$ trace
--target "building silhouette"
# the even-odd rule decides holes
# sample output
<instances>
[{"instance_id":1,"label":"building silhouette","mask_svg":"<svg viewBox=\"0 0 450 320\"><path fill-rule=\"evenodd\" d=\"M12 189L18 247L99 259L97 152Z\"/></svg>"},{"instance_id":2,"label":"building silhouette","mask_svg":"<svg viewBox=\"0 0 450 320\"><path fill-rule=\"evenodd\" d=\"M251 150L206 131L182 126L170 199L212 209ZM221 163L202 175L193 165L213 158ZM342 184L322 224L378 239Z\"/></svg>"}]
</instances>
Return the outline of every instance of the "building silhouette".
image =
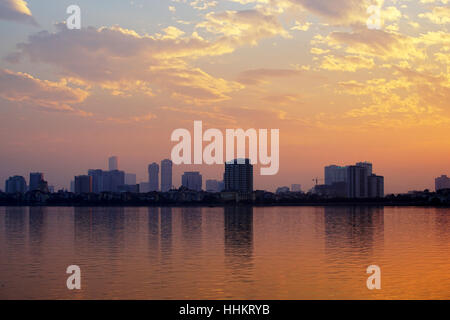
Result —
<instances>
[{"instance_id":1,"label":"building silhouette","mask_svg":"<svg viewBox=\"0 0 450 320\"><path fill-rule=\"evenodd\" d=\"M78 194L88 193L92 193L93 190L92 185L92 176L86 175L82 175L78 176L75 176L75 193Z\"/></svg>"},{"instance_id":2,"label":"building silhouette","mask_svg":"<svg viewBox=\"0 0 450 320\"><path fill-rule=\"evenodd\" d=\"M161 190L162 192L166 192L172 189L172 170L173 164L171 160L167 159L161 161Z\"/></svg>"},{"instance_id":3,"label":"building silhouette","mask_svg":"<svg viewBox=\"0 0 450 320\"><path fill-rule=\"evenodd\" d=\"M291 191L294 192L299 192L303 191L301 189L301 184L292 184L291 187Z\"/></svg>"},{"instance_id":4,"label":"building silhouette","mask_svg":"<svg viewBox=\"0 0 450 320\"><path fill-rule=\"evenodd\" d=\"M201 191L202 189L202 174L201 176L199 172L185 172L182 176L182 186L188 188L186 189L197 191Z\"/></svg>"},{"instance_id":5,"label":"building silhouette","mask_svg":"<svg viewBox=\"0 0 450 320\"><path fill-rule=\"evenodd\" d=\"M442 176L435 179L435 190L438 191L444 189L450 189L450 178L445 175L442 175Z\"/></svg>"},{"instance_id":6,"label":"building silhouette","mask_svg":"<svg viewBox=\"0 0 450 320\"><path fill-rule=\"evenodd\" d=\"M108 162L109 164L108 169L109 167L109 171L119 170L119 160L117 156L114 156L110 157Z\"/></svg>"},{"instance_id":7,"label":"building silhouette","mask_svg":"<svg viewBox=\"0 0 450 320\"><path fill-rule=\"evenodd\" d=\"M30 191L39 190L41 186L44 181L44 177L43 173L37 172L33 172L35 173L30 173L30 177L29 184L30 182L29 189Z\"/></svg>"},{"instance_id":8,"label":"building silhouette","mask_svg":"<svg viewBox=\"0 0 450 320\"><path fill-rule=\"evenodd\" d=\"M223 183L220 181L212 179L208 180L206 180L206 184L205 187L207 192L221 192L223 189Z\"/></svg>"},{"instance_id":9,"label":"building silhouette","mask_svg":"<svg viewBox=\"0 0 450 320\"><path fill-rule=\"evenodd\" d=\"M149 191L151 192L160 190L159 189L159 166L157 163L153 163L148 166L149 186Z\"/></svg>"},{"instance_id":10,"label":"building silhouette","mask_svg":"<svg viewBox=\"0 0 450 320\"><path fill-rule=\"evenodd\" d=\"M330 186L334 183L341 182L347 182L347 168L345 165L344 167L335 165L331 165L324 168L325 184L329 186Z\"/></svg>"},{"instance_id":11,"label":"building silhouette","mask_svg":"<svg viewBox=\"0 0 450 320\"><path fill-rule=\"evenodd\" d=\"M88 170L88 175L92 177L92 192L95 193L99 193L103 192L104 189L103 184L104 184L103 179L103 170L97 169L92 169ZM75 188L74 186L73 192L75 192Z\"/></svg>"},{"instance_id":12,"label":"building silhouette","mask_svg":"<svg viewBox=\"0 0 450 320\"><path fill-rule=\"evenodd\" d=\"M9 194L20 193L24 193L27 191L27 187L26 182L24 177L20 176L14 176L8 178L5 183L5 192Z\"/></svg>"},{"instance_id":13,"label":"building silhouette","mask_svg":"<svg viewBox=\"0 0 450 320\"><path fill-rule=\"evenodd\" d=\"M347 194L349 198L368 198L368 191L367 193L368 186L368 168L365 166L348 166L347 171L347 190L348 190Z\"/></svg>"},{"instance_id":14,"label":"building silhouette","mask_svg":"<svg viewBox=\"0 0 450 320\"><path fill-rule=\"evenodd\" d=\"M382 176L378 176L374 174L373 174L368 177L368 197L371 198L383 198L384 196L384 177Z\"/></svg>"},{"instance_id":15,"label":"building silhouette","mask_svg":"<svg viewBox=\"0 0 450 320\"><path fill-rule=\"evenodd\" d=\"M245 193L249 193L253 192L253 166L249 159L235 159L225 163L224 182L225 186L225 191L231 191Z\"/></svg>"},{"instance_id":16,"label":"building silhouette","mask_svg":"<svg viewBox=\"0 0 450 320\"><path fill-rule=\"evenodd\" d=\"M136 174L130 173L125 173L125 184L128 185L136 185L137 181L136 183L137 179Z\"/></svg>"}]
</instances>

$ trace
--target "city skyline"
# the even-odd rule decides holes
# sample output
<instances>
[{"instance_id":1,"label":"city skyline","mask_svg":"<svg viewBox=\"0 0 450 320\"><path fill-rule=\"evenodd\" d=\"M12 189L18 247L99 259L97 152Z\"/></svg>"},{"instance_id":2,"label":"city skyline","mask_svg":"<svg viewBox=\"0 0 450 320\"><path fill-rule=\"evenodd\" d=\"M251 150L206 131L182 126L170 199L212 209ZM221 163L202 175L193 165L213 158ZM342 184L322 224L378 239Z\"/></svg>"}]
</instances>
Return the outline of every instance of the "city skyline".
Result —
<instances>
[{"instance_id":1,"label":"city skyline","mask_svg":"<svg viewBox=\"0 0 450 320\"><path fill-rule=\"evenodd\" d=\"M197 120L203 122L205 128L264 128L280 130L280 170L274 178L255 175L255 187L272 190L284 184L301 183L306 190L313 186L312 178L317 177L328 163L343 164L369 158L386 177L386 193L399 193L414 189L433 189L435 177L447 173L450 156L450 78L448 4L441 0L347 0L325 1L290 0L270 1L255 0L193 1L77 1L81 11L81 30L69 30L64 23L70 0L8 0L11 4L0 18L0 35L2 39L0 66L0 181L14 174L25 176L31 171L43 171L54 186L68 188L68 181L88 167L103 168L103 155L115 155L122 159L120 166L142 178L146 176L146 167L152 160L169 158L172 145L170 139L171 132ZM173 167L174 178L186 171L200 171L207 178L220 179L221 169L211 166ZM375 3L381 7L381 24L379 30L368 28L367 8Z\"/></svg>"}]
</instances>

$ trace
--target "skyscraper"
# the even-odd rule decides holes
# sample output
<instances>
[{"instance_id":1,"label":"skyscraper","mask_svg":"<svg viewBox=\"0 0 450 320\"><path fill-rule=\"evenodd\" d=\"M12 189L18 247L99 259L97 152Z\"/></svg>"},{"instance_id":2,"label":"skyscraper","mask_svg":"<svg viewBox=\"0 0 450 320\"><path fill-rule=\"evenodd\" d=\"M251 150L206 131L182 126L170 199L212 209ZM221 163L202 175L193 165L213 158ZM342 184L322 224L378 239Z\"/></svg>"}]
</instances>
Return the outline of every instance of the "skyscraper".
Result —
<instances>
[{"instance_id":1,"label":"skyscraper","mask_svg":"<svg viewBox=\"0 0 450 320\"><path fill-rule=\"evenodd\" d=\"M225 191L232 191L244 193L248 193L253 192L253 166L249 159L236 159L225 163L224 181L225 187Z\"/></svg>"},{"instance_id":2,"label":"skyscraper","mask_svg":"<svg viewBox=\"0 0 450 320\"><path fill-rule=\"evenodd\" d=\"M126 173L125 176L125 184L128 185L136 185L136 174L128 173Z\"/></svg>"},{"instance_id":3,"label":"skyscraper","mask_svg":"<svg viewBox=\"0 0 450 320\"><path fill-rule=\"evenodd\" d=\"M347 180L347 168L346 166L342 167L342 166L331 165L326 167L325 166L324 172L325 170L325 184L330 186L334 183L341 182L346 182Z\"/></svg>"},{"instance_id":4,"label":"skyscraper","mask_svg":"<svg viewBox=\"0 0 450 320\"><path fill-rule=\"evenodd\" d=\"M89 170L88 171L88 175L92 177L92 192L95 193L100 193L104 191L103 172L102 170L98 169L91 169Z\"/></svg>"},{"instance_id":5,"label":"skyscraper","mask_svg":"<svg viewBox=\"0 0 450 320\"><path fill-rule=\"evenodd\" d=\"M219 181L215 180L206 180L206 184L205 187L207 192L219 192L221 191L219 187Z\"/></svg>"},{"instance_id":6,"label":"skyscraper","mask_svg":"<svg viewBox=\"0 0 450 320\"><path fill-rule=\"evenodd\" d=\"M172 189L172 168L173 164L171 160L167 159L161 161L161 190L162 192L166 192Z\"/></svg>"},{"instance_id":7,"label":"skyscraper","mask_svg":"<svg viewBox=\"0 0 450 320\"><path fill-rule=\"evenodd\" d=\"M149 184L149 191L151 192L160 190L159 189L159 166L157 163L153 163L148 166Z\"/></svg>"},{"instance_id":8,"label":"skyscraper","mask_svg":"<svg viewBox=\"0 0 450 320\"><path fill-rule=\"evenodd\" d=\"M368 162L360 162L356 163L356 166L365 167L367 170L367 176L373 175L372 174L372 163Z\"/></svg>"},{"instance_id":9,"label":"skyscraper","mask_svg":"<svg viewBox=\"0 0 450 320\"><path fill-rule=\"evenodd\" d=\"M368 185L368 168L365 166L348 166L347 173L347 194L349 198L366 198L368 195L367 189Z\"/></svg>"},{"instance_id":10,"label":"skyscraper","mask_svg":"<svg viewBox=\"0 0 450 320\"><path fill-rule=\"evenodd\" d=\"M123 171L116 170L113 170L109 171L104 171L103 174L103 191L114 192L120 192L119 187L124 185L125 183L125 172Z\"/></svg>"},{"instance_id":11,"label":"skyscraper","mask_svg":"<svg viewBox=\"0 0 450 320\"><path fill-rule=\"evenodd\" d=\"M369 176L368 177L368 197L371 198L383 198L384 196L384 177L382 176L378 176L373 174Z\"/></svg>"},{"instance_id":12,"label":"skyscraper","mask_svg":"<svg viewBox=\"0 0 450 320\"><path fill-rule=\"evenodd\" d=\"M44 181L44 177L43 173L37 172L33 173L30 173L30 182L29 189L30 191L39 190L41 186Z\"/></svg>"},{"instance_id":13,"label":"skyscraper","mask_svg":"<svg viewBox=\"0 0 450 320\"><path fill-rule=\"evenodd\" d=\"M444 189L450 189L450 178L445 175L442 175L442 176L435 179L435 190L438 191Z\"/></svg>"},{"instance_id":14,"label":"skyscraper","mask_svg":"<svg viewBox=\"0 0 450 320\"><path fill-rule=\"evenodd\" d=\"M202 189L202 174L201 176L199 172L185 172L182 176L182 186L186 187L187 189L197 191L201 191Z\"/></svg>"},{"instance_id":15,"label":"skyscraper","mask_svg":"<svg viewBox=\"0 0 450 320\"><path fill-rule=\"evenodd\" d=\"M25 193L27 190L27 186L24 177L20 176L14 176L5 181L5 192L10 194L17 193Z\"/></svg>"},{"instance_id":16,"label":"skyscraper","mask_svg":"<svg viewBox=\"0 0 450 320\"><path fill-rule=\"evenodd\" d=\"M92 192L92 176L86 175L83 175L79 176L75 176L75 193L77 194L90 193Z\"/></svg>"},{"instance_id":17,"label":"skyscraper","mask_svg":"<svg viewBox=\"0 0 450 320\"><path fill-rule=\"evenodd\" d=\"M119 161L117 156L113 156L109 158L109 171L118 170L119 170Z\"/></svg>"}]
</instances>

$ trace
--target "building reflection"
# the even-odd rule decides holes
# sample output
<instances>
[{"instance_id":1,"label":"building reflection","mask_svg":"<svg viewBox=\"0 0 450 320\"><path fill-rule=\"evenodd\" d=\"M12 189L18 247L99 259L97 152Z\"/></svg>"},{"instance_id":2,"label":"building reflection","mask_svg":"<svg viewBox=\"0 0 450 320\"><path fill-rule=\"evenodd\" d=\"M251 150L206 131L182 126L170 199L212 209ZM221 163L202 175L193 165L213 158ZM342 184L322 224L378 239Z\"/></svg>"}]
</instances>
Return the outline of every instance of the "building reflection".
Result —
<instances>
[{"instance_id":1,"label":"building reflection","mask_svg":"<svg viewBox=\"0 0 450 320\"><path fill-rule=\"evenodd\" d=\"M4 218L5 228L6 242L12 245L18 245L22 246L25 244L26 228L26 207L5 207L5 214Z\"/></svg>"},{"instance_id":2,"label":"building reflection","mask_svg":"<svg viewBox=\"0 0 450 320\"><path fill-rule=\"evenodd\" d=\"M253 265L252 261L253 251L253 207L249 206L242 207L224 207L224 238L225 260L227 265L239 272L243 269L250 269Z\"/></svg>"},{"instance_id":3,"label":"building reflection","mask_svg":"<svg viewBox=\"0 0 450 320\"><path fill-rule=\"evenodd\" d=\"M181 210L181 233L183 240L183 245L188 247L187 253L191 252L196 251L201 248L202 230L202 209L195 207L182 207Z\"/></svg>"},{"instance_id":4,"label":"building reflection","mask_svg":"<svg viewBox=\"0 0 450 320\"><path fill-rule=\"evenodd\" d=\"M167 258L170 256L172 249L172 207L163 207L159 210L161 211L161 215L160 219L161 223L160 233L161 237L161 248L162 258Z\"/></svg>"},{"instance_id":5,"label":"building reflection","mask_svg":"<svg viewBox=\"0 0 450 320\"><path fill-rule=\"evenodd\" d=\"M325 245L328 254L340 249L351 250L359 255L371 255L375 245L382 246L384 242L384 207L362 206L348 206L343 207L324 207L325 225Z\"/></svg>"},{"instance_id":6,"label":"building reflection","mask_svg":"<svg viewBox=\"0 0 450 320\"><path fill-rule=\"evenodd\" d=\"M95 207L74 207L74 228L75 242L78 248L88 247L93 246L103 248L109 248L113 251L124 246L124 239L125 217L124 208L120 207L99 208Z\"/></svg>"},{"instance_id":7,"label":"building reflection","mask_svg":"<svg viewBox=\"0 0 450 320\"><path fill-rule=\"evenodd\" d=\"M156 208L158 207L148 207L148 232L149 242L150 258L157 258L160 251L162 260L170 257L172 249L172 208L168 207Z\"/></svg>"},{"instance_id":8,"label":"building reflection","mask_svg":"<svg viewBox=\"0 0 450 320\"><path fill-rule=\"evenodd\" d=\"M40 207L29 207L29 241L32 254L39 254L39 250L43 242L44 232L45 218L48 208L39 206Z\"/></svg>"}]
</instances>

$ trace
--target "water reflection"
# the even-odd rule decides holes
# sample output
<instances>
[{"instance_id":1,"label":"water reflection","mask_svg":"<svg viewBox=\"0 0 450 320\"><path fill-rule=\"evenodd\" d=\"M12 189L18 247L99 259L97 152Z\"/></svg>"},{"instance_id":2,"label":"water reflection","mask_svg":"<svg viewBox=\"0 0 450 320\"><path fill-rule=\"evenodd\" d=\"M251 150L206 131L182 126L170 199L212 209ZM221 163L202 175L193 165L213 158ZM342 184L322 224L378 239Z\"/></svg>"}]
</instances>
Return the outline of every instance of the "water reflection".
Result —
<instances>
[{"instance_id":1,"label":"water reflection","mask_svg":"<svg viewBox=\"0 0 450 320\"><path fill-rule=\"evenodd\" d=\"M29 241L31 249L32 254L39 255L44 236L45 214L46 216L47 208L45 207L29 207Z\"/></svg>"},{"instance_id":2,"label":"water reflection","mask_svg":"<svg viewBox=\"0 0 450 320\"><path fill-rule=\"evenodd\" d=\"M252 263L253 249L253 207L224 207L224 233L225 255L225 262L226 264L239 272L243 269L251 269L253 265Z\"/></svg>"}]
</instances>

